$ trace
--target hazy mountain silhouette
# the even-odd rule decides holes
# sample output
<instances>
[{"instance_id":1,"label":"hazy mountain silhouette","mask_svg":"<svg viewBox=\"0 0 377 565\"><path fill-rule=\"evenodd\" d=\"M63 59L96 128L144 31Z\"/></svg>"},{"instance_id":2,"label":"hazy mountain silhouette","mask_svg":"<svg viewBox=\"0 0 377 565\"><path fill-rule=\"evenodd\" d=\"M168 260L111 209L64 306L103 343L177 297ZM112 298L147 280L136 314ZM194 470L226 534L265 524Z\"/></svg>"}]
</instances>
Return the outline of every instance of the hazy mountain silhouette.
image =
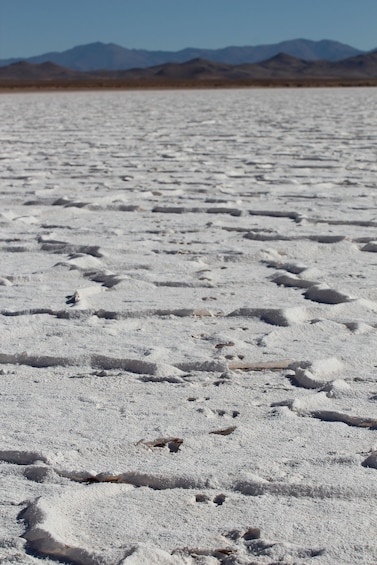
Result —
<instances>
[{"instance_id":1,"label":"hazy mountain silhouette","mask_svg":"<svg viewBox=\"0 0 377 565\"><path fill-rule=\"evenodd\" d=\"M318 82L332 80L371 80L377 82L377 50L369 53L334 62L322 60L311 61L300 59L281 53L263 62L234 65L209 61L199 57L183 63L169 63L150 67L116 71L102 70L87 72L77 71L48 62L37 64L22 61L0 68L0 87L12 86L70 86L75 87L86 86L105 87L111 85L118 86L122 84L144 86L159 86L181 84L195 85L217 81L217 85L223 85L264 80L274 81L299 80Z\"/></svg>"},{"instance_id":2,"label":"hazy mountain silhouette","mask_svg":"<svg viewBox=\"0 0 377 565\"><path fill-rule=\"evenodd\" d=\"M210 49L188 48L178 51L155 51L128 49L115 44L104 44L100 42L78 46L63 52L51 52L28 58L0 59L0 66L6 66L14 62L25 60L31 63L37 63L50 62L79 71L88 71L100 69L115 70L138 68L146 68L167 63L183 63L197 58L234 65L261 62L283 52L294 57L306 60L320 60L337 61L364 53L350 46L331 40L314 41L303 39L296 39L275 44L254 46L232 46L220 49Z\"/></svg>"}]
</instances>

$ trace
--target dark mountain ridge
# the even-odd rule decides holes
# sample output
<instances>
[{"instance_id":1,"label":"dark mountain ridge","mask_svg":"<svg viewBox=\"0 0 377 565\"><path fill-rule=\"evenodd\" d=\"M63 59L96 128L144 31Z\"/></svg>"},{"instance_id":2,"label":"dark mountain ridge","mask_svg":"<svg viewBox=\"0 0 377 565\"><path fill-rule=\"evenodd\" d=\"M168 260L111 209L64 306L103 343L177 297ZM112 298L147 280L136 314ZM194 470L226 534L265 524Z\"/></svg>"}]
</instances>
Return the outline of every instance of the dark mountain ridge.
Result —
<instances>
[{"instance_id":1,"label":"dark mountain ridge","mask_svg":"<svg viewBox=\"0 0 377 565\"><path fill-rule=\"evenodd\" d=\"M88 72L77 71L49 62L35 64L23 61L0 68L0 86L15 85L38 85L77 86L90 84L105 87L111 84L115 86L123 84L158 85L189 83L193 85L208 83L216 81L224 85L240 82L255 81L313 80L317 81L340 80L373 80L377 83L377 50L372 52L333 62L322 60L311 61L300 59L284 53L280 53L264 62L233 65L211 61L201 58L196 58L183 63L174 62L143 68L136 68L128 70L99 70Z\"/></svg>"},{"instance_id":2,"label":"dark mountain ridge","mask_svg":"<svg viewBox=\"0 0 377 565\"><path fill-rule=\"evenodd\" d=\"M140 49L130 49L114 44L104 44L100 42L77 46L63 52L52 52L27 58L0 59L0 66L6 66L12 63L22 60L32 63L50 62L79 71L90 71L99 69L114 70L125 70L133 68L146 68L167 63L183 63L198 58L234 65L249 63L257 63L268 59L282 52L295 57L306 60L320 60L337 61L364 53L364 52L353 47L335 41L327 40L315 41L303 39L295 39L274 44L251 46L231 46L219 49L210 49L188 48L177 51L151 51Z\"/></svg>"}]
</instances>

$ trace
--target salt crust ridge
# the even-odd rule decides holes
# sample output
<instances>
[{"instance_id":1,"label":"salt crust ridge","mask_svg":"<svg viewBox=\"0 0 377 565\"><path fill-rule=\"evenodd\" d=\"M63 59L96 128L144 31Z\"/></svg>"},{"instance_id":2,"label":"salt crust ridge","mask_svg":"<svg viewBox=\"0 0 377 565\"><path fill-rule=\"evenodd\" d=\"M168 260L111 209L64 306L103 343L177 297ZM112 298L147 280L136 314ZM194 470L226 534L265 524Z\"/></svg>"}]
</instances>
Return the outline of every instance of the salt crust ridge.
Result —
<instances>
[{"instance_id":1,"label":"salt crust ridge","mask_svg":"<svg viewBox=\"0 0 377 565\"><path fill-rule=\"evenodd\" d=\"M354 565L377 561L377 545L369 532L375 528L376 428L375 347L377 301L373 259L376 249L374 208L376 128L370 91L310 91L242 92L133 93L4 95L2 178L0 226L2 339L0 380L2 404L0 470L4 486L1 499L0 556L5 562L103 564L281 564Z\"/></svg>"}]
</instances>

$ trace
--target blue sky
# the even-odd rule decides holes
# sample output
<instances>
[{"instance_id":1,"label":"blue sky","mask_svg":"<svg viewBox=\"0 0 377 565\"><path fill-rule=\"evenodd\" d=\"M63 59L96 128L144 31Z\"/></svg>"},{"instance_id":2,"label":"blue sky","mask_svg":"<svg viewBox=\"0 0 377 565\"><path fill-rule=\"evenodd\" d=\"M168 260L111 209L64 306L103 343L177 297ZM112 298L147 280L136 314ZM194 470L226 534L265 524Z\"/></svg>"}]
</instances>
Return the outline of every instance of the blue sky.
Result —
<instances>
[{"instance_id":1,"label":"blue sky","mask_svg":"<svg viewBox=\"0 0 377 565\"><path fill-rule=\"evenodd\" d=\"M313 40L332 39L366 50L377 48L377 0L0 0L0 58L31 56L51 51L62 51L77 45L99 41L118 44L130 48L143 48L153 50L177 50L187 47L218 48L230 45L254 45L277 42L300 37Z\"/></svg>"}]
</instances>

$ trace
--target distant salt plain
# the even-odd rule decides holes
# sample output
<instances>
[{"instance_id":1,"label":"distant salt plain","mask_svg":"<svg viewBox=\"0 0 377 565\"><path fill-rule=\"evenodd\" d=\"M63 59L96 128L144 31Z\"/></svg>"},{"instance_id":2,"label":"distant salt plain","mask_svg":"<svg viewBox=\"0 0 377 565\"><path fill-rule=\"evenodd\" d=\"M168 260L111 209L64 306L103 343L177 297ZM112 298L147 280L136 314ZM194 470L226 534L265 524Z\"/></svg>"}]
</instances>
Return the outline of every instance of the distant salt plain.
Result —
<instances>
[{"instance_id":1,"label":"distant salt plain","mask_svg":"<svg viewBox=\"0 0 377 565\"><path fill-rule=\"evenodd\" d=\"M226 564L375 565L377 561L377 254L377 89L344 89L296 89L2 94L0 98L1 259L0 422L0 562L29 564L62 562L84 565L205 565Z\"/></svg>"}]
</instances>

